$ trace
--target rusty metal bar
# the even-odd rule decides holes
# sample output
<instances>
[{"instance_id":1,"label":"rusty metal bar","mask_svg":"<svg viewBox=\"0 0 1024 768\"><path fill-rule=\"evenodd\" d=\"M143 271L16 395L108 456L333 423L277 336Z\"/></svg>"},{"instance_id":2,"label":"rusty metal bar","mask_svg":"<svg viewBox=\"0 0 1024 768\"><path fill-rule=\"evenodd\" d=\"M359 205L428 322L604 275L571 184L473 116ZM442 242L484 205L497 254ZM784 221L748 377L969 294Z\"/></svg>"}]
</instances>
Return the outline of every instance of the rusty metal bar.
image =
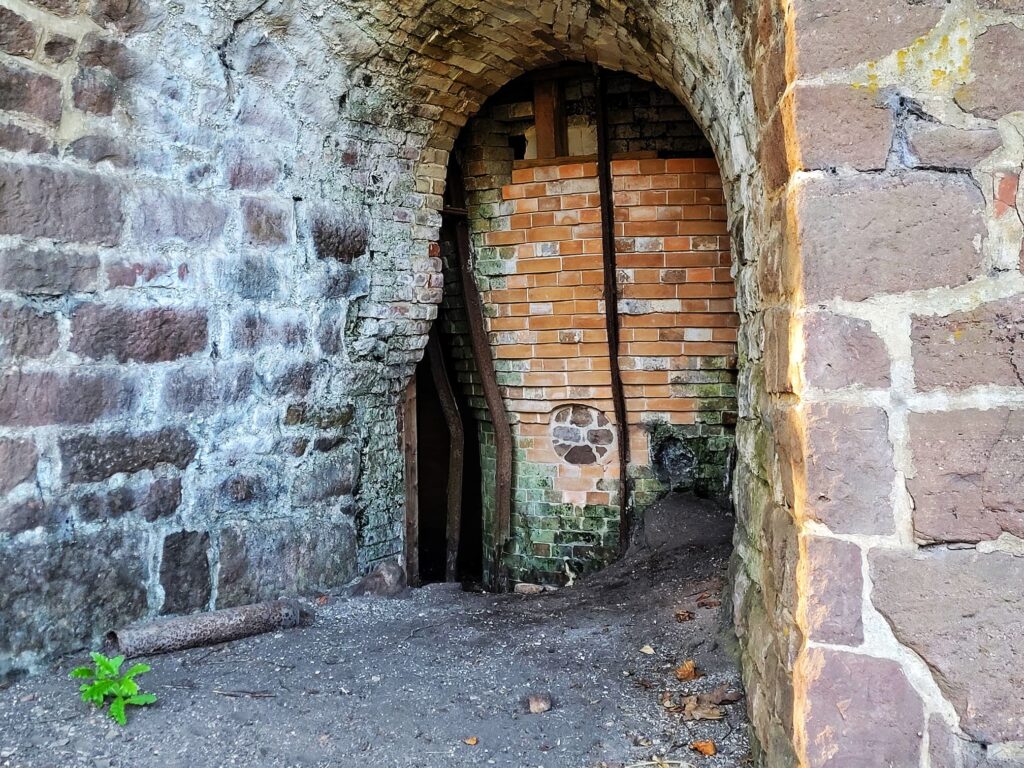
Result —
<instances>
[{"instance_id":1,"label":"rusty metal bar","mask_svg":"<svg viewBox=\"0 0 1024 768\"><path fill-rule=\"evenodd\" d=\"M456 237L457 253L473 356L480 376L486 404L495 434L496 467L495 474L495 510L493 568L493 585L497 586L500 580L500 560L503 549L510 536L512 467L514 445L510 423L497 380L485 326L482 302L471 265L471 252L467 216L452 216ZM453 162L448 175L448 193L452 208L466 208L460 167Z\"/></svg>"},{"instance_id":2,"label":"rusty metal bar","mask_svg":"<svg viewBox=\"0 0 1024 768\"><path fill-rule=\"evenodd\" d=\"M431 372L449 432L449 459L446 526L446 581L453 582L458 579L458 556L461 526L463 472L465 457L465 442L462 418L448 373L438 334L437 324L428 339L427 350Z\"/></svg>"},{"instance_id":3,"label":"rusty metal bar","mask_svg":"<svg viewBox=\"0 0 1024 768\"><path fill-rule=\"evenodd\" d=\"M316 613L296 600L284 599L167 619L108 632L105 638L106 650L129 657L158 654L235 640L254 635L312 624Z\"/></svg>"},{"instance_id":4,"label":"rusty metal bar","mask_svg":"<svg viewBox=\"0 0 1024 768\"><path fill-rule=\"evenodd\" d=\"M404 458L404 479L406 504L405 533L405 568L410 586L418 586L420 582L419 565L419 486L418 451L417 382L417 375L415 371L405 390L400 408L402 423L401 435Z\"/></svg>"},{"instance_id":5,"label":"rusty metal bar","mask_svg":"<svg viewBox=\"0 0 1024 768\"><path fill-rule=\"evenodd\" d=\"M631 525L631 512L632 484L628 474L629 452L628 415L619 361L619 335L618 294L614 226L614 202L608 127L606 79L602 70L596 69L596 98L597 120L598 165L603 257L605 314L610 367L612 396L617 430L619 463L620 551L624 552L628 545Z\"/></svg>"}]
</instances>

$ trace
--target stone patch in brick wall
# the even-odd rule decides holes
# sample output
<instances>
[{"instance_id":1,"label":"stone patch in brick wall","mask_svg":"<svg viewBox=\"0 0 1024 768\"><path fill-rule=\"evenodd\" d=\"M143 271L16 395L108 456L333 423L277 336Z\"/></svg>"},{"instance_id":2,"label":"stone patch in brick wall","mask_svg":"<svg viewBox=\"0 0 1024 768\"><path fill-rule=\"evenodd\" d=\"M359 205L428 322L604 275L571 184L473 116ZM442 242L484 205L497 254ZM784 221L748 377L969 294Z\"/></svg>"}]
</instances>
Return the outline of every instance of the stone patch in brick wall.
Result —
<instances>
[{"instance_id":1,"label":"stone patch in brick wall","mask_svg":"<svg viewBox=\"0 0 1024 768\"><path fill-rule=\"evenodd\" d=\"M210 537L207 532L182 531L170 534L164 540L160 570L160 581L164 594L162 613L177 614L204 609L208 606L211 592L209 557Z\"/></svg>"},{"instance_id":2,"label":"stone patch in brick wall","mask_svg":"<svg viewBox=\"0 0 1024 768\"><path fill-rule=\"evenodd\" d=\"M556 454L569 464L584 465L595 464L608 458L615 445L615 429L604 414L589 406L577 404L558 408L553 414L551 421L551 437L553 448Z\"/></svg>"}]
</instances>

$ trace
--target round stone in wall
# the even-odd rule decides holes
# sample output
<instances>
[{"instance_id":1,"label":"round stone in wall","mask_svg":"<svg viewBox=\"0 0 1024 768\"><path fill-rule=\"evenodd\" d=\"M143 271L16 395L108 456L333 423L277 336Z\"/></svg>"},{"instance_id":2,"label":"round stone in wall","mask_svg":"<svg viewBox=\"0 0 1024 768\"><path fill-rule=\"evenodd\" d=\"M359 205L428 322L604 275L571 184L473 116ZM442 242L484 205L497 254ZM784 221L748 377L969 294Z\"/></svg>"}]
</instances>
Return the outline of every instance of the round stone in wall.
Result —
<instances>
[{"instance_id":1,"label":"round stone in wall","mask_svg":"<svg viewBox=\"0 0 1024 768\"><path fill-rule=\"evenodd\" d=\"M580 404L573 404L560 407L555 411L551 420L551 437L554 450L556 454L570 464L585 465L599 463L613 450L615 441L615 431L606 416L595 408Z\"/></svg>"}]
</instances>

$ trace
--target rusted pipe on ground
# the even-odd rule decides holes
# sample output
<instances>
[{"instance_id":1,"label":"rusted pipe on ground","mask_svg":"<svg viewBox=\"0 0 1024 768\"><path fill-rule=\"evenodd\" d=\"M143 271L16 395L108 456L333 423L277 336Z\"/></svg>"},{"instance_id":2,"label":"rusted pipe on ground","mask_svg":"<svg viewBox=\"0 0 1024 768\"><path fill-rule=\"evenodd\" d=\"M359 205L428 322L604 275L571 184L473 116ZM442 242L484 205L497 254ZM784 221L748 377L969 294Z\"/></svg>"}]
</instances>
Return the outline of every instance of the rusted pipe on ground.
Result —
<instances>
[{"instance_id":1,"label":"rusted pipe on ground","mask_svg":"<svg viewBox=\"0 0 1024 768\"><path fill-rule=\"evenodd\" d=\"M277 600L156 621L108 632L104 638L107 651L128 657L145 656L216 644L273 631L311 625L316 613L293 598Z\"/></svg>"}]
</instances>

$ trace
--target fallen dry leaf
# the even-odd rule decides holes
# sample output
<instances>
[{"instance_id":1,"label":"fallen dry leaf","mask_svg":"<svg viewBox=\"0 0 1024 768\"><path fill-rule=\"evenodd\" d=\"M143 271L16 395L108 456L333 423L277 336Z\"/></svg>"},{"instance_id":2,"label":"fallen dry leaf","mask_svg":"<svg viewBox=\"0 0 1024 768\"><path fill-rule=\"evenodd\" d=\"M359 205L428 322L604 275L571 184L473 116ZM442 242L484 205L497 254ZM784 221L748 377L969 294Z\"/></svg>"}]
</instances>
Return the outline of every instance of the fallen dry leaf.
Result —
<instances>
[{"instance_id":1,"label":"fallen dry leaf","mask_svg":"<svg viewBox=\"0 0 1024 768\"><path fill-rule=\"evenodd\" d=\"M472 736L464 739L463 740L464 743L470 746L475 746L480 742L477 736Z\"/></svg>"},{"instance_id":2,"label":"fallen dry leaf","mask_svg":"<svg viewBox=\"0 0 1024 768\"><path fill-rule=\"evenodd\" d=\"M529 711L533 714L540 714L549 711L552 707L552 701L550 695L546 694L531 694L528 699L529 707Z\"/></svg>"},{"instance_id":3,"label":"fallen dry leaf","mask_svg":"<svg viewBox=\"0 0 1024 768\"><path fill-rule=\"evenodd\" d=\"M721 685L709 692L698 695L703 702L714 705L725 703L733 703L739 701L742 697L742 693L737 690L729 690L726 685Z\"/></svg>"},{"instance_id":4,"label":"fallen dry leaf","mask_svg":"<svg viewBox=\"0 0 1024 768\"><path fill-rule=\"evenodd\" d=\"M690 744L691 749L707 757L713 756L718 752L715 743L710 740L704 740L702 741L695 741Z\"/></svg>"},{"instance_id":5,"label":"fallen dry leaf","mask_svg":"<svg viewBox=\"0 0 1024 768\"><path fill-rule=\"evenodd\" d=\"M696 615L691 611L687 610L678 610L675 614L675 618L678 623L682 623L694 620Z\"/></svg>"},{"instance_id":6,"label":"fallen dry leaf","mask_svg":"<svg viewBox=\"0 0 1024 768\"><path fill-rule=\"evenodd\" d=\"M708 593L705 593L697 598L697 606L701 608L711 608L721 606L721 600L716 597L712 596Z\"/></svg>"},{"instance_id":7,"label":"fallen dry leaf","mask_svg":"<svg viewBox=\"0 0 1024 768\"><path fill-rule=\"evenodd\" d=\"M648 644L649 645L645 645L639 649L641 653L648 655L654 655L655 651L652 646Z\"/></svg>"},{"instance_id":8,"label":"fallen dry leaf","mask_svg":"<svg viewBox=\"0 0 1024 768\"><path fill-rule=\"evenodd\" d=\"M681 702L681 707L682 719L686 721L711 720L717 720L724 718L724 713L722 709L706 701L702 700L699 695L684 696Z\"/></svg>"},{"instance_id":9,"label":"fallen dry leaf","mask_svg":"<svg viewBox=\"0 0 1024 768\"><path fill-rule=\"evenodd\" d=\"M675 670L675 676L678 681L691 681L704 676L696 667L694 660L690 659L680 664Z\"/></svg>"},{"instance_id":10,"label":"fallen dry leaf","mask_svg":"<svg viewBox=\"0 0 1024 768\"><path fill-rule=\"evenodd\" d=\"M329 600L329 596L325 594L320 594L322 595L317 596L316 601L317 605L324 606L328 604Z\"/></svg>"}]
</instances>

